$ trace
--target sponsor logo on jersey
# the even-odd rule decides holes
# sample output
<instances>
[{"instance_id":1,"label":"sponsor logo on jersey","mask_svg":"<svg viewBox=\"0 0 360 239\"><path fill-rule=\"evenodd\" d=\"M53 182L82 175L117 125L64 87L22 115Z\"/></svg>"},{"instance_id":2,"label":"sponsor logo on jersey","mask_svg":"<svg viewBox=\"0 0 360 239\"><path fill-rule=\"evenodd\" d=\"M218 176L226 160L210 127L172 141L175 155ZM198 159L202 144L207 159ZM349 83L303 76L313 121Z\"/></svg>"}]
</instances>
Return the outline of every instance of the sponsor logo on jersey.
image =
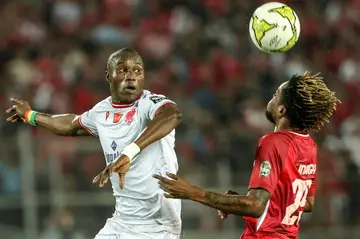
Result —
<instances>
[{"instance_id":1,"label":"sponsor logo on jersey","mask_svg":"<svg viewBox=\"0 0 360 239\"><path fill-rule=\"evenodd\" d=\"M150 96L149 99L155 104L156 104L166 99L168 99L168 98L164 96L154 95L155 96Z\"/></svg>"},{"instance_id":2,"label":"sponsor logo on jersey","mask_svg":"<svg viewBox=\"0 0 360 239\"><path fill-rule=\"evenodd\" d=\"M270 175L271 169L271 165L269 161L266 160L262 162L260 166L260 176L265 177L269 177Z\"/></svg>"},{"instance_id":3,"label":"sponsor logo on jersey","mask_svg":"<svg viewBox=\"0 0 360 239\"><path fill-rule=\"evenodd\" d=\"M300 174L301 175L311 175L316 173L316 164L310 164L306 165L300 165L298 171Z\"/></svg>"},{"instance_id":4,"label":"sponsor logo on jersey","mask_svg":"<svg viewBox=\"0 0 360 239\"><path fill-rule=\"evenodd\" d=\"M112 143L110 147L114 150L112 151L115 151L117 147L117 145L115 141L112 141Z\"/></svg>"},{"instance_id":5,"label":"sponsor logo on jersey","mask_svg":"<svg viewBox=\"0 0 360 239\"><path fill-rule=\"evenodd\" d=\"M105 153L105 157L106 161L108 164L112 162L118 158L120 157L120 153L121 152L117 151L114 153Z\"/></svg>"},{"instance_id":6,"label":"sponsor logo on jersey","mask_svg":"<svg viewBox=\"0 0 360 239\"><path fill-rule=\"evenodd\" d=\"M105 157L107 164L109 164L115 160L120 157L120 153L121 152L117 151L113 153L105 153Z\"/></svg>"}]
</instances>

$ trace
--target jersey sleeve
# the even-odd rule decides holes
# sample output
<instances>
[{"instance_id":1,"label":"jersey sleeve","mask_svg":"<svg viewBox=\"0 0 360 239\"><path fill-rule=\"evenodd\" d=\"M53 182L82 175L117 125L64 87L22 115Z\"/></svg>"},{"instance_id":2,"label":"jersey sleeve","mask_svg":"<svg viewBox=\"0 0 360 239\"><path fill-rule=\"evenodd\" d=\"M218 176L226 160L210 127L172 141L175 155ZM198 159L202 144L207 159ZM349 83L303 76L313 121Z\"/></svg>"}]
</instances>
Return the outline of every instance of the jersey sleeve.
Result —
<instances>
[{"instance_id":1,"label":"jersey sleeve","mask_svg":"<svg viewBox=\"0 0 360 239\"><path fill-rule=\"evenodd\" d=\"M78 121L81 126L82 127L90 134L93 136L98 137L98 133L96 123L95 112L94 108L90 110L85 112L81 115L78 117Z\"/></svg>"},{"instance_id":2,"label":"jersey sleeve","mask_svg":"<svg viewBox=\"0 0 360 239\"><path fill-rule=\"evenodd\" d=\"M140 108L143 112L148 120L153 120L158 110L158 109L167 104L176 104L175 102L167 98L166 96L157 94L150 94L145 97L140 106Z\"/></svg>"},{"instance_id":3,"label":"jersey sleeve","mask_svg":"<svg viewBox=\"0 0 360 239\"><path fill-rule=\"evenodd\" d=\"M284 146L284 143L278 142L282 140L277 140L275 135L269 135L262 138L259 142L257 147L256 156L250 180L249 186L249 190L255 188L262 188L266 190L271 194L273 194L279 180L279 177L283 167L282 162L282 156L280 151L279 153L279 148Z\"/></svg>"}]
</instances>

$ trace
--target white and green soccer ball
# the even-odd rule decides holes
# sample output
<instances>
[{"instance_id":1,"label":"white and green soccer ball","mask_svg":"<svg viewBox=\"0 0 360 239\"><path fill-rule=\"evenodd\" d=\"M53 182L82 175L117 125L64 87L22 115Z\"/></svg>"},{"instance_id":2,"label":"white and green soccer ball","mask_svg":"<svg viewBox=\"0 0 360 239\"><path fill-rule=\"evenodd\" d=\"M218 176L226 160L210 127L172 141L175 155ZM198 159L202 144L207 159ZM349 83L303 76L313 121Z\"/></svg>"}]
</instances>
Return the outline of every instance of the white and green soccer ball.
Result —
<instances>
[{"instance_id":1,"label":"white and green soccer ball","mask_svg":"<svg viewBox=\"0 0 360 239\"><path fill-rule=\"evenodd\" d=\"M272 53L285 52L291 49L296 43L300 34L300 21L294 10L285 4L277 2L270 2L258 7L252 15L249 25L249 31L251 39L257 48L266 53Z\"/></svg>"}]
</instances>

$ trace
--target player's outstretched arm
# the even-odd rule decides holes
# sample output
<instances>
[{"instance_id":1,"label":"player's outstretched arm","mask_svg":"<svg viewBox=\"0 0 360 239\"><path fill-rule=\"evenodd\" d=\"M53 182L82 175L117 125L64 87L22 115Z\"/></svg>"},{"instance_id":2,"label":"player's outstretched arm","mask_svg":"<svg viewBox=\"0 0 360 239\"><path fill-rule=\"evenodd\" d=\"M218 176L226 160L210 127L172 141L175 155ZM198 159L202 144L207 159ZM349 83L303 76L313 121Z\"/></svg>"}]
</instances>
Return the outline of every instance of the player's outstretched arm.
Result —
<instances>
[{"instance_id":1,"label":"player's outstretched arm","mask_svg":"<svg viewBox=\"0 0 360 239\"><path fill-rule=\"evenodd\" d=\"M7 122L23 122L46 129L55 134L65 136L89 136L90 134L86 130L82 128L77 119L78 116L74 114L54 115L36 112L32 111L30 106L28 102L23 100L13 99L12 97L11 101L15 104L5 112L12 115L7 118Z\"/></svg>"},{"instance_id":2,"label":"player's outstretched arm","mask_svg":"<svg viewBox=\"0 0 360 239\"><path fill-rule=\"evenodd\" d=\"M267 203L270 198L270 193L264 189L260 188L256 189L250 189L247 195L227 195L211 192L194 186L179 176L169 173L167 173L168 178L158 175L154 175L153 177L159 180L160 187L166 192L165 197L170 198L188 199L199 202L210 207L217 209L228 214L233 214L241 216L248 216L256 218L260 217L264 211Z\"/></svg>"},{"instance_id":3,"label":"player's outstretched arm","mask_svg":"<svg viewBox=\"0 0 360 239\"><path fill-rule=\"evenodd\" d=\"M263 213L266 207L266 205L271 196L267 190L261 188L249 190L248 195L225 195L203 190L198 188L196 194L194 190L194 197L190 199L201 203L224 212L227 214L233 214L241 216L248 216L256 218L260 217Z\"/></svg>"}]
</instances>

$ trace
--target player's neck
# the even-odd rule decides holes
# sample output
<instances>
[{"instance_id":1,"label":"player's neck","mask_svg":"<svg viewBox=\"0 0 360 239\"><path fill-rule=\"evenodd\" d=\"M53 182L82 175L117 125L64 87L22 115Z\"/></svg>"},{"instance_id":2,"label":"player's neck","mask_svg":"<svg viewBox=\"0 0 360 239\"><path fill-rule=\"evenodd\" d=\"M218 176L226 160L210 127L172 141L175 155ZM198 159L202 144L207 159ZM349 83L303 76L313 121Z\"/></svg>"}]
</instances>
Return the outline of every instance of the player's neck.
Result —
<instances>
[{"instance_id":1,"label":"player's neck","mask_svg":"<svg viewBox=\"0 0 360 239\"><path fill-rule=\"evenodd\" d=\"M113 103L126 104L134 103L133 102L133 100L129 99L124 99L121 97L116 96L112 96L111 98Z\"/></svg>"},{"instance_id":2,"label":"player's neck","mask_svg":"<svg viewBox=\"0 0 360 239\"><path fill-rule=\"evenodd\" d=\"M274 132L283 131L298 131L296 130L291 128L285 127L287 128L283 127L279 127L275 126Z\"/></svg>"},{"instance_id":3,"label":"player's neck","mask_svg":"<svg viewBox=\"0 0 360 239\"><path fill-rule=\"evenodd\" d=\"M280 125L275 125L275 127L274 132L283 131L290 131L295 133L304 135L308 135L308 132L301 130L297 128L290 127L289 124L278 124Z\"/></svg>"},{"instance_id":4,"label":"player's neck","mask_svg":"<svg viewBox=\"0 0 360 239\"><path fill-rule=\"evenodd\" d=\"M121 104L129 104L133 103L139 99L142 95L143 91L137 95L134 95L130 97L125 97L114 95L111 96L112 103Z\"/></svg>"},{"instance_id":5,"label":"player's neck","mask_svg":"<svg viewBox=\"0 0 360 239\"><path fill-rule=\"evenodd\" d=\"M275 127L274 132L281 131L285 131L292 130L292 128L291 128L288 120L284 118L280 119L275 125Z\"/></svg>"}]
</instances>

